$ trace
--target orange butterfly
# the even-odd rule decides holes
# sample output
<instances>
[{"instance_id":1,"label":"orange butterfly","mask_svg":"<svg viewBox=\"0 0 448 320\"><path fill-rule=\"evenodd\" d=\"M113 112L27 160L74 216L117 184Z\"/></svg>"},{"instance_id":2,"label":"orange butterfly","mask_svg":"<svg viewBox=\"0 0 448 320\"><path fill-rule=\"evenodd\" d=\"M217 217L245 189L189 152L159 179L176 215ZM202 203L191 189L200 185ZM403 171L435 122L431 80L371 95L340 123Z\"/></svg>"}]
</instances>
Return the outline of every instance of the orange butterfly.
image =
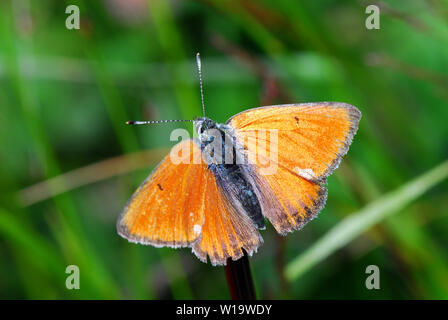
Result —
<instances>
[{"instance_id":1,"label":"orange butterfly","mask_svg":"<svg viewBox=\"0 0 448 320\"><path fill-rule=\"evenodd\" d=\"M225 265L228 258L239 259L243 254L242 248L251 256L264 241L257 229L264 229L266 217L281 236L301 228L318 214L325 204L327 195L326 178L335 170L346 153L357 130L361 114L357 108L348 104L332 102L317 103L295 104L262 107L244 111L232 117L224 124L219 124L204 116L193 120L199 138L190 139L180 142L141 185L127 203L117 222L117 230L120 235L132 242L162 247L191 247L193 252L201 261L207 262L207 255L212 265ZM198 53L197 59L200 72L200 62ZM153 123L157 121L131 123ZM202 81L200 73L201 90L202 97ZM214 143L221 138L221 144ZM178 156L173 162L173 154ZM275 169L264 172L270 167Z\"/></svg>"}]
</instances>

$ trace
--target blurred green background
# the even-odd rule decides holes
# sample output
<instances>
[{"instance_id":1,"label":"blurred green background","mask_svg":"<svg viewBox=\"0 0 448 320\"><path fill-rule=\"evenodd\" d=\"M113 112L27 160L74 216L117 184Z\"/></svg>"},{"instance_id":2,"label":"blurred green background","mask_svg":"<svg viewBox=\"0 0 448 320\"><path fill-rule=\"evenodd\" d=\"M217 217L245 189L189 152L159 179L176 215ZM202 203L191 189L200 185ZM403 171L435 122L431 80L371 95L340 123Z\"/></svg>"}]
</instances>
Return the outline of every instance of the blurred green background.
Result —
<instances>
[{"instance_id":1,"label":"blurred green background","mask_svg":"<svg viewBox=\"0 0 448 320\"><path fill-rule=\"evenodd\" d=\"M39 299L229 299L223 268L203 264L186 249L159 249L129 243L116 234L115 222L129 196L175 142L169 142L169 134L177 125L129 127L124 124L129 119L189 119L202 114L194 55L201 52L207 115L220 123L243 109L263 105L327 101L341 101L355 105L364 113L357 136L340 168L329 179L327 205L318 217L301 230L281 239L270 226L262 233L265 243L250 260L259 298L270 299L448 299L448 169L448 0L342 1L244 0L240 1L94 0L83 1L29 0L0 1L0 298ZM377 4L381 11L380 30L365 29L366 7L370 4ZM78 4L81 16L81 30L68 30L65 25L67 5ZM77 264L81 274L80 290L65 289L65 267ZM367 265L380 267L381 290L366 290Z\"/></svg>"}]
</instances>

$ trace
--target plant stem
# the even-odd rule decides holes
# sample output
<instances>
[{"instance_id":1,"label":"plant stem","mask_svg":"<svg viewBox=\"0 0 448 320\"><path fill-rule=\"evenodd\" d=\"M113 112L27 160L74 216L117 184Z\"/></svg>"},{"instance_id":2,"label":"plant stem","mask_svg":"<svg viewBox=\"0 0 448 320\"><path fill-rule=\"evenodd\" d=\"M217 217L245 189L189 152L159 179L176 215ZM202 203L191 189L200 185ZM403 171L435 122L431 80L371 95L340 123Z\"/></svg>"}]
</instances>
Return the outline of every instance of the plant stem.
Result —
<instances>
[{"instance_id":1,"label":"plant stem","mask_svg":"<svg viewBox=\"0 0 448 320\"><path fill-rule=\"evenodd\" d=\"M230 293L232 300L256 300L256 295L254 285L250 268L249 261L246 251L243 248L244 256L234 262L230 257L227 261L227 265L225 267L226 277Z\"/></svg>"}]
</instances>

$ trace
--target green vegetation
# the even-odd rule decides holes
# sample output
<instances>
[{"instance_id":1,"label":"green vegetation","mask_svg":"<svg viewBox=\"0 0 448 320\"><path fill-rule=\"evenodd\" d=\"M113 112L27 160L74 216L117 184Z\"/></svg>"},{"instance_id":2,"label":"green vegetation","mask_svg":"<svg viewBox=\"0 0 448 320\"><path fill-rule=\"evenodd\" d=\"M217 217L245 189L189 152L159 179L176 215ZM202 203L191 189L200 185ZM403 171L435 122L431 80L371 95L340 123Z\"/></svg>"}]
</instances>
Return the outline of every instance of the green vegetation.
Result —
<instances>
[{"instance_id":1,"label":"green vegetation","mask_svg":"<svg viewBox=\"0 0 448 320\"><path fill-rule=\"evenodd\" d=\"M249 107L296 102L340 101L356 105L364 114L348 155L328 181L329 196L324 211L303 229L283 238L276 235L271 225L262 233L265 243L250 260L260 299L448 299L448 124L448 1L403 0L381 3L381 30L366 30L365 25L367 1L320 1L266 0L226 1L106 0L102 1L8 0L0 2L0 189L0 298L39 299L149 299L164 298L225 299L229 297L223 269L201 263L188 249L160 249L132 244L117 236L114 224L127 199L172 145L168 135L178 124L132 127L124 125L126 120L191 118L202 114L194 55L201 51L207 115L220 122ZM381 290L367 290L364 285L367 265L378 265L381 272ZM65 267L74 264L80 267L81 290L65 289ZM81 30L67 30L65 7L77 3L81 12Z\"/></svg>"}]
</instances>

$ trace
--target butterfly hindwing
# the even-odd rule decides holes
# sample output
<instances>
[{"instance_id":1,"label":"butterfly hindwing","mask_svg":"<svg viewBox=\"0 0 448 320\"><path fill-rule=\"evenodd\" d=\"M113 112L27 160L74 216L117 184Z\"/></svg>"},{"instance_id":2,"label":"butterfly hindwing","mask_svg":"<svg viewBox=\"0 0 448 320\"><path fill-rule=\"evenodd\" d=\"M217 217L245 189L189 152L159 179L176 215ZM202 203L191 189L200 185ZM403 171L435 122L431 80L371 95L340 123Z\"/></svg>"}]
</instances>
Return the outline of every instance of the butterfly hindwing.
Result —
<instances>
[{"instance_id":1,"label":"butterfly hindwing","mask_svg":"<svg viewBox=\"0 0 448 320\"><path fill-rule=\"evenodd\" d=\"M323 208L327 193L325 186L327 176L331 174L347 151L358 126L361 115L358 109L346 103L324 103L272 106L248 110L234 116L226 124L225 132L235 139L236 152L251 162L240 167L241 178L237 170L212 170L201 150L201 143L196 140L188 140L180 143L172 149L171 154L183 153L176 163L168 155L137 190L128 202L117 223L118 233L129 241L158 246L191 247L198 258L205 262L208 256L213 265L224 265L229 258L235 260L241 257L244 250L250 254L254 253L263 241L253 221L263 226L262 220L256 219L247 210L257 207L255 202L247 208L247 200L254 200L253 191L265 217L269 219L277 231L282 234L301 228ZM263 170L274 162L274 170ZM264 131L271 131L274 135L260 135ZM260 146L269 149L259 153Z\"/></svg>"},{"instance_id":2,"label":"butterfly hindwing","mask_svg":"<svg viewBox=\"0 0 448 320\"><path fill-rule=\"evenodd\" d=\"M263 214L271 223L279 234L284 235L289 232L302 228L308 222L317 216L325 204L327 196L327 191L326 187L319 183L315 183L304 178L283 167L279 166L274 174L264 175L260 172L260 168L256 166L251 166L247 171L247 179L252 182L256 193L261 205Z\"/></svg>"},{"instance_id":3,"label":"butterfly hindwing","mask_svg":"<svg viewBox=\"0 0 448 320\"><path fill-rule=\"evenodd\" d=\"M228 258L236 260L242 256L242 248L250 255L256 251L258 247L262 242L262 238L249 217L236 210L234 206L228 200L216 182L216 178L213 173L209 170L206 179L206 196L205 203L206 217L202 232L201 239L193 245L193 251L199 259L205 262L208 254L212 265L225 265Z\"/></svg>"}]
</instances>

